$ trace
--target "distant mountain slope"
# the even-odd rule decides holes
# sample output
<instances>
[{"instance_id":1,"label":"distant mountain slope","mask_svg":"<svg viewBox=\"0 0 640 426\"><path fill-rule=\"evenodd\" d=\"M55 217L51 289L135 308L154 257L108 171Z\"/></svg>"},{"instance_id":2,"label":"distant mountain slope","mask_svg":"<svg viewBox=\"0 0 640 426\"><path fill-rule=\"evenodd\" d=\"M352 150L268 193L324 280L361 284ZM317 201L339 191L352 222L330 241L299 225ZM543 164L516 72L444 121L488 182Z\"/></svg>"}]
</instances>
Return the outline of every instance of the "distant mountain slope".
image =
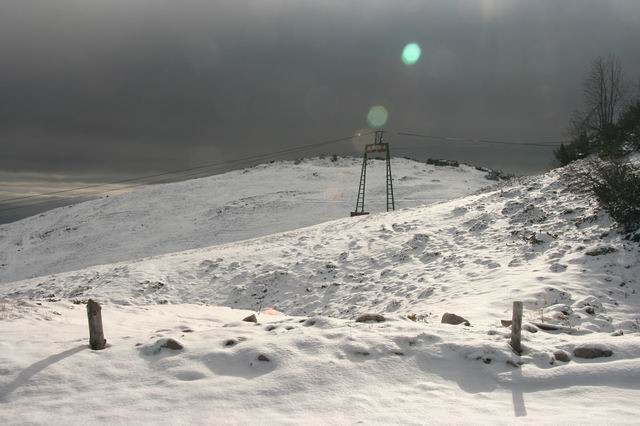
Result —
<instances>
[{"instance_id":1,"label":"distant mountain slope","mask_svg":"<svg viewBox=\"0 0 640 426\"><path fill-rule=\"evenodd\" d=\"M108 197L54 210L10 224L0 225L0 283L83 268L89 266L127 260L248 239L346 217L354 207L361 162L358 158L322 159L317 158L298 162L278 162L184 182L144 187L132 193L113 197ZM487 173L465 165L458 167L440 167L404 159L394 159L392 163L397 204L400 209L464 196L492 183L484 177ZM367 206L373 212L384 210L384 162L373 160L368 169Z\"/></svg>"}]
</instances>

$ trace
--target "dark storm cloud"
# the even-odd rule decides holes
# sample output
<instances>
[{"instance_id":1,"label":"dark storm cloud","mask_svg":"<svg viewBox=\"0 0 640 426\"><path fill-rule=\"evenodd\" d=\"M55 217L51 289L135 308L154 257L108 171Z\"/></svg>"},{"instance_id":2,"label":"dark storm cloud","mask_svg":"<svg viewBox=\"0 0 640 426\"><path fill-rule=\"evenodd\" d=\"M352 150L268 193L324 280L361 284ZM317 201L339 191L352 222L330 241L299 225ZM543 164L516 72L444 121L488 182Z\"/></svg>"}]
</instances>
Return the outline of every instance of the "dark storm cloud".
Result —
<instances>
[{"instance_id":1,"label":"dark storm cloud","mask_svg":"<svg viewBox=\"0 0 640 426\"><path fill-rule=\"evenodd\" d=\"M573 0L316 1L31 0L3 0L0 4L0 171L136 174L240 157L350 134L367 126L366 115L371 105L382 104L390 111L388 131L404 130L463 137L539 140L563 135L572 110L579 105L582 79L593 57L615 53L623 60L628 77L639 76L640 1ZM521 172L540 170L551 162L550 150L537 148L428 144L424 150L398 151L411 156L443 156ZM423 56L417 64L408 68L399 60L402 47L413 40L422 46ZM394 146L421 146L390 133Z\"/></svg>"}]
</instances>

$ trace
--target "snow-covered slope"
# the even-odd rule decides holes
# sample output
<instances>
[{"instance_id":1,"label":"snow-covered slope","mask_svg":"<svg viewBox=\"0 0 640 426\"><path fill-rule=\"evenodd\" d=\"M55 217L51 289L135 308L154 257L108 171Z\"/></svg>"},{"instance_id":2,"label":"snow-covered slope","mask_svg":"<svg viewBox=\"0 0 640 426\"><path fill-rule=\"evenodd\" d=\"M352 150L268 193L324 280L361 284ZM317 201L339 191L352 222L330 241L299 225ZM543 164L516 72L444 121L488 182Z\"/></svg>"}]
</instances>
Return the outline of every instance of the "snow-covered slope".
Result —
<instances>
[{"instance_id":1,"label":"snow-covered slope","mask_svg":"<svg viewBox=\"0 0 640 426\"><path fill-rule=\"evenodd\" d=\"M567 319L575 326L584 320L612 330L614 326L605 318L622 321L635 317L640 295L635 293L639 284L638 244L626 241L613 230L613 226L591 197L577 190L569 172L555 171L541 176L530 177L471 196L426 206L356 218L341 219L309 227L249 240L36 278L0 285L0 294L14 298L47 298L84 299L91 297L122 304L203 303L257 310L269 305L292 315L324 315L346 319L366 309L389 313L434 312L437 316L446 310L471 312L481 321L489 323L503 317L514 299L523 299L530 310L562 303L576 303L586 297L594 296L603 304L596 316L575 316Z\"/></svg>"},{"instance_id":2,"label":"snow-covered slope","mask_svg":"<svg viewBox=\"0 0 640 426\"><path fill-rule=\"evenodd\" d=\"M322 159L317 158L298 162L279 162L178 183L145 187L128 194L104 198L54 210L10 224L0 225L0 283L103 264L247 239L293 229L347 216L354 207L361 162L358 158ZM404 159L394 159L392 164L397 207L411 207L466 195L493 183L485 178L486 173L465 165L458 167L438 167ZM368 168L367 207L371 212L385 209L385 170L383 161L373 160Z\"/></svg>"},{"instance_id":3,"label":"snow-covered slope","mask_svg":"<svg viewBox=\"0 0 640 426\"><path fill-rule=\"evenodd\" d=\"M372 216L342 219L260 238L3 284L0 289L0 380L0 423L47 422L58 424L98 422L138 423L150 422L238 424L258 421L269 424L438 423L493 424L530 423L635 424L640 413L636 402L640 396L640 248L637 242L625 241L591 197L578 186L571 169L516 180L464 198ZM85 299L92 297L103 303L104 330L112 346L101 352L87 351ZM515 355L508 344L510 332L500 321L510 319L513 300L524 301L523 355ZM466 317L471 326L440 324L445 311ZM387 317L382 323L358 323L353 319L369 311ZM171 337L185 347L176 351L161 347ZM259 312L257 324L240 321L253 311ZM599 351L601 357L590 359L579 357Z\"/></svg>"}]
</instances>

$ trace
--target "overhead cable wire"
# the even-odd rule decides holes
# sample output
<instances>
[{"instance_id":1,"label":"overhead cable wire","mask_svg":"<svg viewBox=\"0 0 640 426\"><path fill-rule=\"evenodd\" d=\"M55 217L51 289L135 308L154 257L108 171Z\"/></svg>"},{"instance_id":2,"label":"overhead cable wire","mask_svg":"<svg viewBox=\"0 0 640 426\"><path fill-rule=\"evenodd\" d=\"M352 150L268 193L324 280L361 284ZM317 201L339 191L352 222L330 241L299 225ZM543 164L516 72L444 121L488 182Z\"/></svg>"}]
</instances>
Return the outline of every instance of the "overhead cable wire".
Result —
<instances>
[{"instance_id":1,"label":"overhead cable wire","mask_svg":"<svg viewBox=\"0 0 640 426\"><path fill-rule=\"evenodd\" d=\"M485 139L464 138L448 137L428 135L410 132L397 132L398 135L428 139L438 140L450 142L464 142L477 143L494 144L505 145L526 146L549 147L557 147L564 143L570 142L568 141L533 142L523 142L505 141Z\"/></svg>"}]
</instances>

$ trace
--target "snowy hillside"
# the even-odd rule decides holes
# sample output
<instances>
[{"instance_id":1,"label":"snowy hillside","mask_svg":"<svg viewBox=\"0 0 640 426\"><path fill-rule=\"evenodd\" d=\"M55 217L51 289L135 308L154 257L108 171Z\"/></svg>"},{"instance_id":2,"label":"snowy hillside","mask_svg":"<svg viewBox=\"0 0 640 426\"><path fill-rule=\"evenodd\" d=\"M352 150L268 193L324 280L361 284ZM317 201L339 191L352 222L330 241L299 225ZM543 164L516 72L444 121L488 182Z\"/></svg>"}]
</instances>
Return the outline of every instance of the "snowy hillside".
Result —
<instances>
[{"instance_id":1,"label":"snowy hillside","mask_svg":"<svg viewBox=\"0 0 640 426\"><path fill-rule=\"evenodd\" d=\"M362 160L356 158L322 159L316 158L299 162L279 162L178 183L150 186L125 195L104 198L54 210L10 224L0 225L0 283L103 264L248 239L346 217L354 207ZM485 178L487 173L465 165L458 167L440 167L403 159L394 159L392 165L395 182L396 202L399 208L421 205L466 195L493 183ZM385 170L383 162L374 160L368 168L367 208L373 213L385 209Z\"/></svg>"},{"instance_id":2,"label":"snowy hillside","mask_svg":"<svg viewBox=\"0 0 640 426\"><path fill-rule=\"evenodd\" d=\"M432 205L356 218L341 219L309 227L249 240L37 278L0 285L0 294L14 298L44 299L49 298L84 299L91 297L120 304L193 303L213 304L255 310L269 306L292 315L324 315L349 319L359 312L370 310L389 313L433 312L437 315L446 310L476 311L480 320L489 323L503 317L514 299L523 299L531 310L594 296L602 303L602 319L611 317L613 321L595 321L599 316L585 318L610 332L635 313L639 270L637 243L624 241L588 195L572 193L570 180L556 171L540 176L523 178L518 182L475 195ZM584 318L576 314L571 325L578 326Z\"/></svg>"},{"instance_id":3,"label":"snowy hillside","mask_svg":"<svg viewBox=\"0 0 640 426\"><path fill-rule=\"evenodd\" d=\"M257 418L267 423L464 423L531 423L632 424L637 422L640 375L640 246L623 239L589 195L581 191L570 170L556 170L545 175L524 178L481 193L446 202L364 217L343 219L250 240L2 284L0 298L5 298L0 325L0 395L5 423L50 420L62 424L73 414L75 421L246 423ZM105 331L112 346L98 353L86 349L86 314L82 303L91 297L104 304ZM512 353L508 343L510 331L500 321L510 319L512 301L523 300L525 307L522 357ZM464 316L471 326L440 324L446 311ZM384 323L360 323L353 321L363 313L384 314ZM240 321L257 310L259 324ZM183 349L166 349L168 338L175 339Z\"/></svg>"}]
</instances>

